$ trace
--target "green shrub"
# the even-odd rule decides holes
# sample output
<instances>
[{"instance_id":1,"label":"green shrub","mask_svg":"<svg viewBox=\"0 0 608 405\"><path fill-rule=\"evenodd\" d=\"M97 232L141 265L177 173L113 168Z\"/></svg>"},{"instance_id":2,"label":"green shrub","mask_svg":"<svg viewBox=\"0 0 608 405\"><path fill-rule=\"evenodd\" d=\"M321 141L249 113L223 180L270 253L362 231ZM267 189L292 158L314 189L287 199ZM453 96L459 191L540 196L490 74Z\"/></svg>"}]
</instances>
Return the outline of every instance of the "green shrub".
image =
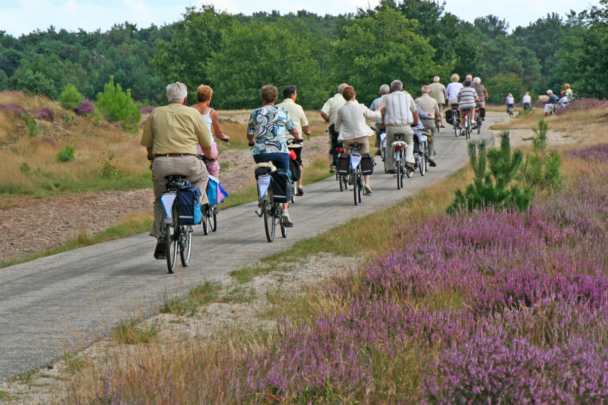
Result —
<instances>
[{"instance_id":1,"label":"green shrub","mask_svg":"<svg viewBox=\"0 0 608 405\"><path fill-rule=\"evenodd\" d=\"M101 173L101 177L110 179L111 178L120 178L121 174L115 163L116 163L115 159L116 159L115 153L107 147L106 147L98 161L102 166Z\"/></svg>"},{"instance_id":2,"label":"green shrub","mask_svg":"<svg viewBox=\"0 0 608 405\"><path fill-rule=\"evenodd\" d=\"M32 170L30 166L27 162L23 162L21 166L20 167L21 172L22 172L25 174L29 174Z\"/></svg>"},{"instance_id":3,"label":"green shrub","mask_svg":"<svg viewBox=\"0 0 608 405\"><path fill-rule=\"evenodd\" d=\"M29 94L36 95L43 95L56 100L57 92L53 81L40 72L34 72L28 69L22 71L20 69L14 76L13 80L16 80L16 87Z\"/></svg>"},{"instance_id":4,"label":"green shrub","mask_svg":"<svg viewBox=\"0 0 608 405\"><path fill-rule=\"evenodd\" d=\"M454 200L448 209L449 214L465 210L472 211L476 209L485 209L492 208L496 210L506 209L524 211L530 206L534 197L534 190L527 186L522 189L517 184L507 188L511 182L519 176L523 159L523 153L517 150L511 153L509 131L503 131L501 135L501 149L487 150L486 140L468 142L468 150L470 162L475 174L474 184L468 185L464 192L456 189ZM485 170L489 162L489 171Z\"/></svg>"},{"instance_id":5,"label":"green shrub","mask_svg":"<svg viewBox=\"0 0 608 405\"><path fill-rule=\"evenodd\" d=\"M72 110L81 105L83 98L82 94L78 90L73 84L68 84L64 89L61 94L59 98L60 104L64 109Z\"/></svg>"},{"instance_id":6,"label":"green shrub","mask_svg":"<svg viewBox=\"0 0 608 405\"><path fill-rule=\"evenodd\" d=\"M560 172L562 164L561 156L554 151L549 151L547 135L549 128L548 122L542 119L532 128L536 135L532 140L532 143L534 155L527 155L526 160L522 168L520 178L526 185L540 190L551 189L555 191L561 189L563 182L563 177Z\"/></svg>"},{"instance_id":7,"label":"green shrub","mask_svg":"<svg viewBox=\"0 0 608 405\"><path fill-rule=\"evenodd\" d=\"M58 152L57 157L58 162L70 162L75 160L75 158L74 147L70 146L71 145L66 145L63 149Z\"/></svg>"},{"instance_id":8,"label":"green shrub","mask_svg":"<svg viewBox=\"0 0 608 405\"><path fill-rule=\"evenodd\" d=\"M130 91L124 92L119 84L114 84L114 77L110 75L110 82L104 85L104 92L98 94L97 106L102 112L105 117L109 122L120 123L125 130L132 131L137 130L141 114L136 102L132 99Z\"/></svg>"},{"instance_id":9,"label":"green shrub","mask_svg":"<svg viewBox=\"0 0 608 405\"><path fill-rule=\"evenodd\" d=\"M27 122L28 133L30 137L33 137L37 135L38 134L37 123L34 119L29 119Z\"/></svg>"}]
</instances>

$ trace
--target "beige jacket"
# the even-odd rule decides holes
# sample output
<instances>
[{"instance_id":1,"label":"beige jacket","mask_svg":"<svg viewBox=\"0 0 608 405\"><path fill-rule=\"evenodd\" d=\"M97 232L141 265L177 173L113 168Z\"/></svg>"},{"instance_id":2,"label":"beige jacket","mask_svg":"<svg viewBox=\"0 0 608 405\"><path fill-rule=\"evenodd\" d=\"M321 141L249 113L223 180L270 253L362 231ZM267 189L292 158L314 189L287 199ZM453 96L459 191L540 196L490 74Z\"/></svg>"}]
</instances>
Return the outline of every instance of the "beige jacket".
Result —
<instances>
[{"instance_id":1,"label":"beige jacket","mask_svg":"<svg viewBox=\"0 0 608 405\"><path fill-rule=\"evenodd\" d=\"M443 84L436 82L433 83L429 85L431 91L430 96L432 98L436 100L438 104L445 104L445 87Z\"/></svg>"},{"instance_id":2,"label":"beige jacket","mask_svg":"<svg viewBox=\"0 0 608 405\"><path fill-rule=\"evenodd\" d=\"M335 130L339 132L339 140L348 140L366 136L370 136L374 134L373 130L366 124L366 119L374 120L382 117L382 113L379 111L372 111L364 105L351 100L352 101L347 101L345 105L339 109L335 125Z\"/></svg>"}]
</instances>

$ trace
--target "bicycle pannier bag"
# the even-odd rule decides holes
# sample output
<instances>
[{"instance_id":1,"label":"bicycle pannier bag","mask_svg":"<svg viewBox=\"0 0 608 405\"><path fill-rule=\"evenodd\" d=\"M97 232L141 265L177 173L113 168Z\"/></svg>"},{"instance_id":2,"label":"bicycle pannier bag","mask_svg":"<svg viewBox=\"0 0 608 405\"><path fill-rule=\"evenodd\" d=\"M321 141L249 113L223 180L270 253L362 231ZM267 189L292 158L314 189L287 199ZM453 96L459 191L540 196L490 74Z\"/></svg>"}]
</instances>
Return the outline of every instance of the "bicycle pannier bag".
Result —
<instances>
[{"instance_id":1,"label":"bicycle pannier bag","mask_svg":"<svg viewBox=\"0 0 608 405\"><path fill-rule=\"evenodd\" d=\"M292 181L299 181L301 176L301 171L299 163L294 159L290 158L289 165L291 176Z\"/></svg>"},{"instance_id":2,"label":"bicycle pannier bag","mask_svg":"<svg viewBox=\"0 0 608 405\"><path fill-rule=\"evenodd\" d=\"M201 194L199 187L182 187L177 194L177 198L179 221L179 225L195 225L201 223L202 215L201 205L199 201Z\"/></svg>"},{"instance_id":3,"label":"bicycle pannier bag","mask_svg":"<svg viewBox=\"0 0 608 405\"><path fill-rule=\"evenodd\" d=\"M290 171L286 171L282 169L279 169L271 173L272 181L271 185L273 196L273 201L276 202L283 203L290 202L292 198L293 192L293 186Z\"/></svg>"},{"instance_id":4,"label":"bicycle pannier bag","mask_svg":"<svg viewBox=\"0 0 608 405\"><path fill-rule=\"evenodd\" d=\"M255 174L256 180L257 180L259 176L264 175L270 174L271 172L271 168L269 167L259 167L255 169Z\"/></svg>"},{"instance_id":5,"label":"bicycle pannier bag","mask_svg":"<svg viewBox=\"0 0 608 405\"><path fill-rule=\"evenodd\" d=\"M363 153L360 165L362 172L363 175L369 175L373 174L373 167L375 164L375 162L373 158L370 153Z\"/></svg>"},{"instance_id":6,"label":"bicycle pannier bag","mask_svg":"<svg viewBox=\"0 0 608 405\"><path fill-rule=\"evenodd\" d=\"M447 109L445 113L446 122L452 125L453 125L453 112L451 109Z\"/></svg>"},{"instance_id":7,"label":"bicycle pannier bag","mask_svg":"<svg viewBox=\"0 0 608 405\"><path fill-rule=\"evenodd\" d=\"M350 154L344 153L339 157L338 163L337 170L340 175L346 175L349 173L350 159Z\"/></svg>"}]
</instances>

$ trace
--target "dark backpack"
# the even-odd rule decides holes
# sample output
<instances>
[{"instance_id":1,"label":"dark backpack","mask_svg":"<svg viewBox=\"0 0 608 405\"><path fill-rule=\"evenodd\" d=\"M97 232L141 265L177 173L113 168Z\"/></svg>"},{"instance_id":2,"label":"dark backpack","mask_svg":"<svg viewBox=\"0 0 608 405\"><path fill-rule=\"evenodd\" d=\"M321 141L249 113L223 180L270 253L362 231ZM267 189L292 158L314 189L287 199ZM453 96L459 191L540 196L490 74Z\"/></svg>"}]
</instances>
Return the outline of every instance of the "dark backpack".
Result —
<instances>
[{"instance_id":1,"label":"dark backpack","mask_svg":"<svg viewBox=\"0 0 608 405\"><path fill-rule=\"evenodd\" d=\"M195 225L201 223L202 218L201 207L199 200L201 193L200 189L197 187L183 187L178 191L176 200L178 205L179 225Z\"/></svg>"},{"instance_id":2,"label":"dark backpack","mask_svg":"<svg viewBox=\"0 0 608 405\"><path fill-rule=\"evenodd\" d=\"M273 196L273 202L286 203L291 201L293 193L293 186L290 171L286 171L282 169L279 169L271 173L272 181L271 185Z\"/></svg>"},{"instance_id":3,"label":"dark backpack","mask_svg":"<svg viewBox=\"0 0 608 405\"><path fill-rule=\"evenodd\" d=\"M299 181L301 176L301 169L299 163L295 160L290 158L289 165L291 176L292 181Z\"/></svg>"},{"instance_id":4,"label":"dark backpack","mask_svg":"<svg viewBox=\"0 0 608 405\"><path fill-rule=\"evenodd\" d=\"M362 156L362 159L360 164L363 176L364 175L369 175L373 174L373 168L376 164L374 159L373 158L370 153L364 153L360 155Z\"/></svg>"}]
</instances>

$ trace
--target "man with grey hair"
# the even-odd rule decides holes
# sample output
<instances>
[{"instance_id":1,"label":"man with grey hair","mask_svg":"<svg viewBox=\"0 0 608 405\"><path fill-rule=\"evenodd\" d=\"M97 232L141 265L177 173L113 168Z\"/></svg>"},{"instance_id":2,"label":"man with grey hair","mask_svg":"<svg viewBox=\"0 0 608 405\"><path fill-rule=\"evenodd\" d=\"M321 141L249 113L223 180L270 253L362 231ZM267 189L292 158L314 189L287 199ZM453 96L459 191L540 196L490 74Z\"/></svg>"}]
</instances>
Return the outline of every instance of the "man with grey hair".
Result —
<instances>
[{"instance_id":1,"label":"man with grey hair","mask_svg":"<svg viewBox=\"0 0 608 405\"><path fill-rule=\"evenodd\" d=\"M177 82L167 85L167 99L168 105L154 109L146 121L144 127L141 143L147 150L147 157L151 161L152 179L155 197L154 206L154 221L149 235L159 239L153 256L157 259L166 259L165 246L161 229L161 224L163 220L163 207L160 199L166 188L167 181L166 176L173 175L181 175L191 182L193 187L198 187L202 193L201 204L207 203L206 189L208 181L208 172L204 163L197 158L197 146L200 145L204 154L210 159L215 160L218 156L211 150L212 137L208 127L202 116L197 110L187 107L187 87L182 83Z\"/></svg>"},{"instance_id":2,"label":"man with grey hair","mask_svg":"<svg viewBox=\"0 0 608 405\"><path fill-rule=\"evenodd\" d=\"M320 113L323 118L329 125L329 142L330 146L329 159L330 173L335 173L335 168L337 155L335 147L335 144L338 140L339 133L335 129L335 124L338 114L338 110L346 104L346 100L342 96L342 91L348 86L345 82L338 86L338 93L326 101L321 110Z\"/></svg>"},{"instance_id":3,"label":"man with grey hair","mask_svg":"<svg viewBox=\"0 0 608 405\"><path fill-rule=\"evenodd\" d=\"M481 79L478 77L474 77L472 86L476 91L479 99L480 113L481 121L485 120L485 101L488 97L487 91L484 85L481 84Z\"/></svg>"},{"instance_id":4,"label":"man with grey hair","mask_svg":"<svg viewBox=\"0 0 608 405\"><path fill-rule=\"evenodd\" d=\"M445 104L445 86L440 83L440 77L435 75L434 81L430 86L430 97L436 101L441 112L443 111L443 107ZM440 115L441 128L444 128L443 119Z\"/></svg>"},{"instance_id":5,"label":"man with grey hair","mask_svg":"<svg viewBox=\"0 0 608 405\"><path fill-rule=\"evenodd\" d=\"M381 104L383 96L390 93L390 88L387 84L382 84L379 89L380 97L375 99L372 103L370 107L370 111L377 111L378 106ZM376 128L380 131L376 133L376 138L375 145L378 149L376 153L376 157L381 155L380 147L381 143L380 138L380 133L385 131L386 129L382 122L382 118L380 118L375 120L376 124Z\"/></svg>"},{"instance_id":6,"label":"man with grey hair","mask_svg":"<svg viewBox=\"0 0 608 405\"><path fill-rule=\"evenodd\" d=\"M435 121L441 119L441 111L436 100L430 97L430 86L424 85L421 89L422 96L416 99L415 101L422 111L429 115L427 119L421 117L420 121L425 128L431 132L431 139L429 142L429 162L431 166L437 166L433 158L434 154Z\"/></svg>"},{"instance_id":7,"label":"man with grey hair","mask_svg":"<svg viewBox=\"0 0 608 405\"><path fill-rule=\"evenodd\" d=\"M407 144L406 153L406 161L405 165L414 170L413 141L414 132L410 125L418 125L419 118L416 105L410 94L404 91L402 82L398 80L394 80L390 85L391 93L382 97L382 101L387 104L383 112L383 121L386 126L386 143L388 148L395 140L395 134L404 134L404 140ZM392 153L387 153L385 159L385 169L390 173L395 173L395 170Z\"/></svg>"}]
</instances>

